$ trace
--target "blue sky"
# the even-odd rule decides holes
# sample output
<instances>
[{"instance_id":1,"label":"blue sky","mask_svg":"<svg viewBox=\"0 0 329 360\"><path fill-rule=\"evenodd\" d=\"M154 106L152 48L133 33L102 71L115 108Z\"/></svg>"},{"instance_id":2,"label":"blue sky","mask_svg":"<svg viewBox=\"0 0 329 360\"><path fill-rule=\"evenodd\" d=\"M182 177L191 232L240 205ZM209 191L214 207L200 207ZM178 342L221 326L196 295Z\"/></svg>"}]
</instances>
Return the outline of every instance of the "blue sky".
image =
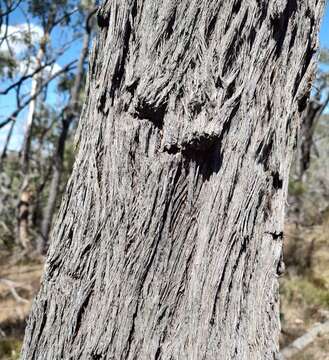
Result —
<instances>
[{"instance_id":1,"label":"blue sky","mask_svg":"<svg viewBox=\"0 0 329 360\"><path fill-rule=\"evenodd\" d=\"M325 47L329 48L329 7L327 2L325 14L321 24L320 41L320 43L321 47Z\"/></svg>"},{"instance_id":2,"label":"blue sky","mask_svg":"<svg viewBox=\"0 0 329 360\"><path fill-rule=\"evenodd\" d=\"M27 114L27 108L20 113L15 126L15 131L10 144L10 149L19 149L22 142ZM6 95L0 95L0 122L8 117L16 107L16 103L15 90ZM75 60L80 52L81 45L81 41L73 41L63 55L57 59L56 66L57 70L74 60ZM52 34L52 44L53 48L58 49L64 44L73 36L73 32L68 31L68 28L62 29L64 28L57 27ZM54 108L59 109L57 108L63 105L63 96L56 91L56 81L54 81L48 86L47 97L47 103ZM26 19L25 15L27 12L26 6L23 5L23 11L17 9L10 18L10 26L16 27L22 24L26 24ZM6 137L10 125L0 130L0 149L1 149ZM22 89L24 93L29 93L31 82L26 80L25 85ZM31 25L35 27L36 34L38 30L42 32L41 28L39 29L37 21L29 19ZM0 88L6 88L11 82L0 82Z\"/></svg>"},{"instance_id":3,"label":"blue sky","mask_svg":"<svg viewBox=\"0 0 329 360\"><path fill-rule=\"evenodd\" d=\"M22 141L27 110L21 112L15 128L15 132L10 145L10 149L18 149ZM15 108L15 94L13 91L10 95L4 96L0 96L0 121L6 118ZM329 48L329 6L327 5L324 17L321 24L320 41L320 46L323 47ZM74 42L61 58L58 59L58 65L63 66L76 58L80 50L80 42ZM61 98L56 91L56 84L54 83L49 87L47 100L53 107L58 108L61 103ZM16 10L10 20L10 25L14 26L25 23L26 19L24 14L22 11ZM54 34L53 41L54 47L59 46L55 44L62 44L66 41L67 37L73 35L71 34L63 33L61 30L57 29ZM0 130L0 150L2 145L9 127L5 128ZM0 88L6 87L6 83L1 83ZM28 92L30 84L27 83L26 88Z\"/></svg>"}]
</instances>

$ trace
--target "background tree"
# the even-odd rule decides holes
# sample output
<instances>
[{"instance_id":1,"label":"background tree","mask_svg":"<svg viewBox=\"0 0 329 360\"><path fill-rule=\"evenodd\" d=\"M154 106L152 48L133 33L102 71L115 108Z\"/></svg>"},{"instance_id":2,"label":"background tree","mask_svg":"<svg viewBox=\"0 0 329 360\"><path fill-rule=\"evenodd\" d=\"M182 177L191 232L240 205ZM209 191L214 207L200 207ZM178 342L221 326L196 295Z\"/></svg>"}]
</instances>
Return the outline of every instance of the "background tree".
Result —
<instances>
[{"instance_id":1,"label":"background tree","mask_svg":"<svg viewBox=\"0 0 329 360\"><path fill-rule=\"evenodd\" d=\"M311 156L319 157L319 152L323 152L319 148L318 141L323 139L327 132L325 129L326 117L324 113L329 103L329 94L328 49L321 49L319 60L319 64L313 86L310 100L302 116L298 137L296 158L293 165L290 184L289 211L290 218L295 220L296 224L304 225L307 217L310 221L310 214L313 213L311 223L316 216L317 211L312 207L311 211L307 211L308 204L310 199L305 196L306 188L311 185L308 178L313 177L309 170L312 163ZM313 179L311 182L321 192L321 184ZM301 241L303 241L303 234L300 235ZM322 192L322 198L327 197ZM316 203L320 199L316 197ZM319 179L321 176L318 170ZM321 161L324 159L323 154Z\"/></svg>"},{"instance_id":2,"label":"background tree","mask_svg":"<svg viewBox=\"0 0 329 360\"><path fill-rule=\"evenodd\" d=\"M58 201L59 189L66 180L66 176L62 179L55 174L53 163L58 163L57 156L59 150L62 155L60 163L62 170L65 159L64 154L70 158L69 152L73 152L71 145L66 152L63 147L58 145L62 130L63 114L68 112L69 108L72 114L72 102L64 93L75 92L74 105L77 111L82 100L82 93L85 76L81 76L85 70L89 44L93 29L93 3L89 1L80 2L59 0L50 2L28 1L18 5L17 9L26 13L26 26L17 27L18 31L14 32L8 19L10 41L8 41L8 53L12 53L12 66L8 59L3 61L2 74L6 82L0 92L3 97L16 91L17 107L10 115L0 122L0 127L9 126L6 140L1 149L1 161L2 175L5 179L8 172L9 162L13 161L14 153L7 159L9 145L15 131L16 119L23 109L29 106L23 143L20 152L21 166L16 169L15 177L21 178L18 190L14 182L6 180L4 184L10 184L11 188L2 188L12 198L18 199L18 216L8 218L3 214L6 219L4 223L12 230L12 223L18 218L18 234L19 243L30 251L36 246L36 238L44 233L45 224L50 223ZM57 77L61 77L60 82L63 86L65 78L71 78L72 82L66 80L66 90L61 85L58 89L62 94L63 103L55 110L48 100L49 86ZM82 56L59 67L58 60L64 57L72 44L78 41L82 41ZM16 55L11 46L14 41L22 43L26 50ZM66 32L65 41L57 45L53 38L59 36L59 31ZM12 214L12 208L17 206L14 200L6 203L6 212ZM69 125L67 127L64 143L70 140ZM74 116L70 115L70 121L65 122L71 124L76 117L76 110ZM70 170L70 159L65 166L65 172ZM57 184L54 191L49 190L54 182ZM31 88L26 94L26 85ZM15 67L19 63L24 66ZM78 85L74 84L76 77ZM42 221L44 216L48 221ZM33 35L36 30L38 35ZM15 238L11 240L18 242Z\"/></svg>"},{"instance_id":3,"label":"background tree","mask_svg":"<svg viewBox=\"0 0 329 360\"><path fill-rule=\"evenodd\" d=\"M93 16L97 9L96 3L86 2L82 8L85 14L86 22L85 27L85 31L82 42L82 47L79 58L76 71L70 93L70 98L68 103L61 115L61 128L53 159L52 175L47 203L44 209L43 218L41 226L41 236L39 239L39 250L42 254L48 247L48 238L51 225L55 210L56 202L58 199L59 190L63 169L65 146L67 139L69 130L72 123L79 116L80 110L80 96L84 83L84 79L85 62L87 58L89 49L90 41L92 34L92 26Z\"/></svg>"},{"instance_id":4,"label":"background tree","mask_svg":"<svg viewBox=\"0 0 329 360\"><path fill-rule=\"evenodd\" d=\"M39 358L55 359L59 357L119 359L177 358L278 359L279 314L278 303L278 277L282 271L283 218L290 162L300 115L305 109L314 69L312 59L316 50L318 26L323 6L322 2L270 1L266 2L180 1L164 0L155 4L150 0L105 2L98 13L98 23L101 28L91 59L87 96L78 131L78 152L74 168L53 234L42 287L33 307L25 338L22 359Z\"/></svg>"}]
</instances>

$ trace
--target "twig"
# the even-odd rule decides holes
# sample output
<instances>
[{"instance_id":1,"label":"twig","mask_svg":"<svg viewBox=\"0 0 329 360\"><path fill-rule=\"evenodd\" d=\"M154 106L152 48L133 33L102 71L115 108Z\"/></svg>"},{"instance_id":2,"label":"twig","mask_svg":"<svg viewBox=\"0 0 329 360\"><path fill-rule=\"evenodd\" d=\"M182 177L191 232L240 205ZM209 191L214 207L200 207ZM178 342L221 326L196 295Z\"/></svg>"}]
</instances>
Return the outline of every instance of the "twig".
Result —
<instances>
[{"instance_id":1,"label":"twig","mask_svg":"<svg viewBox=\"0 0 329 360\"><path fill-rule=\"evenodd\" d=\"M30 302L26 299L25 299L18 295L17 291L16 290L17 287L23 287L10 280L0 278L0 283L2 283L6 285L9 289L11 293L17 302L25 303L29 303Z\"/></svg>"},{"instance_id":2,"label":"twig","mask_svg":"<svg viewBox=\"0 0 329 360\"><path fill-rule=\"evenodd\" d=\"M71 69L73 64L77 62L74 60L58 71L45 81L40 88L34 95L30 97L22 104L10 115L8 116L6 120L2 121L0 124L0 129L5 126L12 121L15 121L18 114L33 100L41 93L45 86L61 74Z\"/></svg>"},{"instance_id":3,"label":"twig","mask_svg":"<svg viewBox=\"0 0 329 360\"><path fill-rule=\"evenodd\" d=\"M317 324L314 326L307 332L305 334L298 338L289 345L282 350L281 352L282 358L281 360L287 360L291 358L300 352L313 342L315 341L318 336L325 335L323 334L329 333L329 321L325 321L327 322Z\"/></svg>"}]
</instances>

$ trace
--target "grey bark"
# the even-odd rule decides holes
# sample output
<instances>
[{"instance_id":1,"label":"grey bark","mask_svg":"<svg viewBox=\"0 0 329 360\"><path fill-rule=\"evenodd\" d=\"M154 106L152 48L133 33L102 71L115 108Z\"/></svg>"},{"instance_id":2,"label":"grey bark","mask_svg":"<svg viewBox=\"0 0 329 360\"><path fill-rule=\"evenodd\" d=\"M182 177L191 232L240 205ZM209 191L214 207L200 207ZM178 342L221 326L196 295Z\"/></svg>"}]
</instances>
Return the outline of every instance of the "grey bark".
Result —
<instances>
[{"instance_id":1,"label":"grey bark","mask_svg":"<svg viewBox=\"0 0 329 360\"><path fill-rule=\"evenodd\" d=\"M273 1L163 0L111 0L104 3L98 14L98 23L101 28L91 58L87 98L79 124L77 158L53 232L41 289L34 303L25 336L21 359L190 359L275 359L279 358L278 339L280 330L278 280L281 273L284 206L287 193L288 173L298 125L307 100L314 67L313 56L317 47L317 34L324 1L310 0L305 2L292 0Z\"/></svg>"}]
</instances>

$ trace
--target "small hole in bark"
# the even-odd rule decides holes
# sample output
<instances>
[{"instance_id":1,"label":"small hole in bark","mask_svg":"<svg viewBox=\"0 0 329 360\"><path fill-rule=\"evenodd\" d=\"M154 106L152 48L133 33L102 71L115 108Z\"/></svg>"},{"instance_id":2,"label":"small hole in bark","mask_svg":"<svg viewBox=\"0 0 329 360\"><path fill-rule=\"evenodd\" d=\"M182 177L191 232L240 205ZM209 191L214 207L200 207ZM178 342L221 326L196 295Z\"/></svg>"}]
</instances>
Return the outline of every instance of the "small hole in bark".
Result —
<instances>
[{"instance_id":1,"label":"small hole in bark","mask_svg":"<svg viewBox=\"0 0 329 360\"><path fill-rule=\"evenodd\" d=\"M166 108L167 108L166 104L158 106L153 105L146 102L139 102L137 107L136 108L136 116L141 119L146 119L152 122L158 129L162 129L163 128L164 118L166 112Z\"/></svg>"},{"instance_id":2,"label":"small hole in bark","mask_svg":"<svg viewBox=\"0 0 329 360\"><path fill-rule=\"evenodd\" d=\"M180 151L180 147L176 144L169 144L171 145L167 145L164 147L164 151L168 153L169 154L174 154L172 155L179 153Z\"/></svg>"},{"instance_id":3,"label":"small hole in bark","mask_svg":"<svg viewBox=\"0 0 329 360\"><path fill-rule=\"evenodd\" d=\"M271 235L274 241L275 240L282 240L284 235L283 234L282 230L281 232L264 232L267 234Z\"/></svg>"},{"instance_id":4,"label":"small hole in bark","mask_svg":"<svg viewBox=\"0 0 329 360\"><path fill-rule=\"evenodd\" d=\"M273 184L274 189L277 190L282 189L283 185L283 181L280 177L280 174L277 172L272 172L272 176Z\"/></svg>"},{"instance_id":5,"label":"small hole in bark","mask_svg":"<svg viewBox=\"0 0 329 360\"><path fill-rule=\"evenodd\" d=\"M103 91L99 99L98 105L98 109L99 111L103 112L104 109L106 105L107 95L106 91Z\"/></svg>"},{"instance_id":6,"label":"small hole in bark","mask_svg":"<svg viewBox=\"0 0 329 360\"><path fill-rule=\"evenodd\" d=\"M92 354L92 360L101 360L103 358L102 354L94 354L96 353Z\"/></svg>"},{"instance_id":7,"label":"small hole in bark","mask_svg":"<svg viewBox=\"0 0 329 360\"><path fill-rule=\"evenodd\" d=\"M220 170L222 164L221 137L209 135L210 134L203 134L195 137L188 142L182 144L182 153L184 158L195 163L199 169L199 171L202 176L204 180L209 180L209 178Z\"/></svg>"},{"instance_id":8,"label":"small hole in bark","mask_svg":"<svg viewBox=\"0 0 329 360\"><path fill-rule=\"evenodd\" d=\"M308 101L309 95L309 93L307 93L298 100L298 111L301 113L306 109Z\"/></svg>"},{"instance_id":9,"label":"small hole in bark","mask_svg":"<svg viewBox=\"0 0 329 360\"><path fill-rule=\"evenodd\" d=\"M97 23L100 28L104 28L109 26L109 16L107 15L105 15L100 12L98 12L97 15Z\"/></svg>"}]
</instances>

